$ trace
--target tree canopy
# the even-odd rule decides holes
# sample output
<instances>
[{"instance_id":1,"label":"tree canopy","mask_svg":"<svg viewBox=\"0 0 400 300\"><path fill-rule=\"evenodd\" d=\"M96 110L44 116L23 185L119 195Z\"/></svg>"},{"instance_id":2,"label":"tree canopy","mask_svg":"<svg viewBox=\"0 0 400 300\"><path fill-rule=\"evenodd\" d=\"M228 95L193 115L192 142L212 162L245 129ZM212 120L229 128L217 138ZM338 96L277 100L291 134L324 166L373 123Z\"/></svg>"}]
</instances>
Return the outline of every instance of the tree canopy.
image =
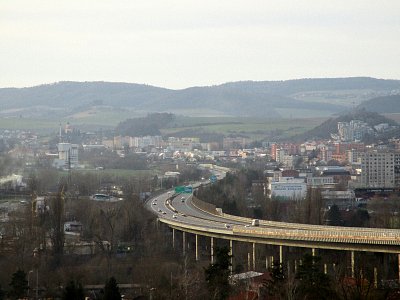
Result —
<instances>
[{"instance_id":1,"label":"tree canopy","mask_svg":"<svg viewBox=\"0 0 400 300\"><path fill-rule=\"evenodd\" d=\"M220 248L216 247L215 249L216 262L205 269L205 276L210 296L210 299L216 299L221 300L225 299L229 296L230 290L229 278L230 272L229 268L231 264L230 263L229 247L224 247Z\"/></svg>"}]
</instances>

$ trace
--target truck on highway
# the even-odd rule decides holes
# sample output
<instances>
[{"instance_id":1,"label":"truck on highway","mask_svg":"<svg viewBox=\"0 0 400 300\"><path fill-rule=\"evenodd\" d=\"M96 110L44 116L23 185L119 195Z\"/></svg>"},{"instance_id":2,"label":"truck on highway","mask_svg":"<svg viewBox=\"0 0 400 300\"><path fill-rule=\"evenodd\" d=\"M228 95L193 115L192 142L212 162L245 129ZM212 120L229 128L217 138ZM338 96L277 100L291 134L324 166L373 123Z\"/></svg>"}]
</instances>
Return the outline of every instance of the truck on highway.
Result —
<instances>
[{"instance_id":1,"label":"truck on highway","mask_svg":"<svg viewBox=\"0 0 400 300\"><path fill-rule=\"evenodd\" d=\"M251 224L253 225L251 226L259 226L259 219L253 219Z\"/></svg>"}]
</instances>

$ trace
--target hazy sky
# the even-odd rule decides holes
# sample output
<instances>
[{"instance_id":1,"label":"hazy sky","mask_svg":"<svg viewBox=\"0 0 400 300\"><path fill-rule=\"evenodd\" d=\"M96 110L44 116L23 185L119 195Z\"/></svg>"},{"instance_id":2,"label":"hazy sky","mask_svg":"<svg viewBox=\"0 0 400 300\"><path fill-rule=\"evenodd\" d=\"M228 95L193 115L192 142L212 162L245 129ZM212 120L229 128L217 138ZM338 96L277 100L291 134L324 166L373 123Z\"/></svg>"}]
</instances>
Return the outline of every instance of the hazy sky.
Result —
<instances>
[{"instance_id":1,"label":"hazy sky","mask_svg":"<svg viewBox=\"0 0 400 300\"><path fill-rule=\"evenodd\" d=\"M203 0L199 1L183 0L108 0L0 0L0 87L28 86L65 80L84 81L118 81L142 83L172 88L181 88L197 85L209 85L238 80L274 80L317 77L369 76L383 78L400 79L400 0L307 0L299 1Z\"/></svg>"}]
</instances>

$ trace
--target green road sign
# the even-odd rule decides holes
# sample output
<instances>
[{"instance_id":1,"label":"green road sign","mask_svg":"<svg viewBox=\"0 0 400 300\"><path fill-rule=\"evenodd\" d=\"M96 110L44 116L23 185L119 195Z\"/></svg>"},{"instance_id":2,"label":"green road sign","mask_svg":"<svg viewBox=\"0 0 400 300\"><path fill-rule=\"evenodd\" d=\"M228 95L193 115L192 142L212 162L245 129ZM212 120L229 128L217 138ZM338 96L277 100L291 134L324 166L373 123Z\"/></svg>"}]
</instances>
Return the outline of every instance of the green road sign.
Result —
<instances>
[{"instance_id":1,"label":"green road sign","mask_svg":"<svg viewBox=\"0 0 400 300\"><path fill-rule=\"evenodd\" d=\"M176 186L175 189L175 193L183 193L185 190L185 186Z\"/></svg>"}]
</instances>

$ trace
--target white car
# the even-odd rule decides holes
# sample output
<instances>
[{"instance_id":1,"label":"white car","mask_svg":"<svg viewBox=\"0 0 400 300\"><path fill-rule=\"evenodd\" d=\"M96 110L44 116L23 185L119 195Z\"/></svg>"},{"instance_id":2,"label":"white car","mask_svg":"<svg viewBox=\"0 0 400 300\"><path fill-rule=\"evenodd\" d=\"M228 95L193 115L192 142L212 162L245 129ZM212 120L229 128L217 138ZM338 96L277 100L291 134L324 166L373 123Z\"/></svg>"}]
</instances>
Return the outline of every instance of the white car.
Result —
<instances>
[{"instance_id":1,"label":"white car","mask_svg":"<svg viewBox=\"0 0 400 300\"><path fill-rule=\"evenodd\" d=\"M230 227L231 229L231 225L227 224L225 224L225 228L229 229Z\"/></svg>"},{"instance_id":2,"label":"white car","mask_svg":"<svg viewBox=\"0 0 400 300\"><path fill-rule=\"evenodd\" d=\"M175 215L171 216L175 219L177 218L177 215L173 214Z\"/></svg>"}]
</instances>

